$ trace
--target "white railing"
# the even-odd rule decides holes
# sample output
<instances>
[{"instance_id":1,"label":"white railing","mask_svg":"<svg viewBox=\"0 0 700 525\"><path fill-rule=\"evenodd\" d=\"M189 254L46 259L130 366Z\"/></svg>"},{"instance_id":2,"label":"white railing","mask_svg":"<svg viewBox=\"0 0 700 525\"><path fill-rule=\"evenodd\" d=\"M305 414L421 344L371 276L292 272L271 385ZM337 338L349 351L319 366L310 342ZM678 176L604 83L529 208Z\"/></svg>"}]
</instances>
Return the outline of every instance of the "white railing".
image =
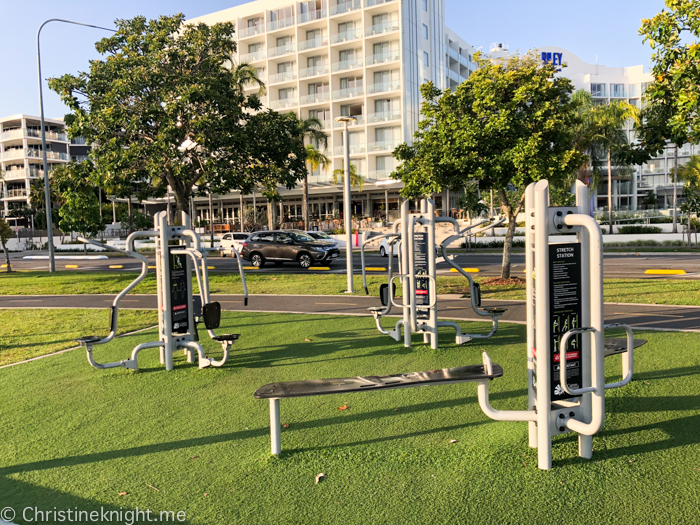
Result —
<instances>
[{"instance_id":1,"label":"white railing","mask_svg":"<svg viewBox=\"0 0 700 525\"><path fill-rule=\"evenodd\" d=\"M302 41L298 43L298 48L300 52L305 50L319 48L328 45L328 37L319 37L313 39Z\"/></svg>"},{"instance_id":2,"label":"white railing","mask_svg":"<svg viewBox=\"0 0 700 525\"><path fill-rule=\"evenodd\" d=\"M450 69L448 69L448 77L456 82L459 82L459 74Z\"/></svg>"},{"instance_id":3,"label":"white railing","mask_svg":"<svg viewBox=\"0 0 700 525\"><path fill-rule=\"evenodd\" d=\"M25 156L22 154L26 153L26 157L35 158L43 158L42 151L35 149L29 149L27 150L14 150L14 152L19 152L19 156ZM61 160L68 161L71 159L67 153L60 153L52 151L47 151L47 159L56 160Z\"/></svg>"},{"instance_id":4,"label":"white railing","mask_svg":"<svg viewBox=\"0 0 700 525\"><path fill-rule=\"evenodd\" d=\"M372 7L376 5L379 5L396 1L397 0L366 0L366 7Z\"/></svg>"},{"instance_id":5,"label":"white railing","mask_svg":"<svg viewBox=\"0 0 700 525\"><path fill-rule=\"evenodd\" d=\"M289 27L294 25L295 21L294 17L289 17L282 19L278 20L269 22L267 26L268 32Z\"/></svg>"},{"instance_id":6,"label":"white railing","mask_svg":"<svg viewBox=\"0 0 700 525\"><path fill-rule=\"evenodd\" d=\"M0 159L2 159L23 158L25 155L25 150L20 148L21 149L15 149L7 150L1 153L0 154Z\"/></svg>"},{"instance_id":7,"label":"white railing","mask_svg":"<svg viewBox=\"0 0 700 525\"><path fill-rule=\"evenodd\" d=\"M306 13L302 13L299 18L299 23L302 24L308 22L325 18L329 15L326 9L321 9L319 10L311 11Z\"/></svg>"},{"instance_id":8,"label":"white railing","mask_svg":"<svg viewBox=\"0 0 700 525\"><path fill-rule=\"evenodd\" d=\"M363 143L359 144L351 144L349 147L349 151L350 155L361 154L366 153L366 145ZM341 145L334 148L334 156L340 156L345 154L345 145Z\"/></svg>"},{"instance_id":9,"label":"white railing","mask_svg":"<svg viewBox=\"0 0 700 525\"><path fill-rule=\"evenodd\" d=\"M2 140L14 138L23 138L25 135L25 130L21 129L15 129L13 130L9 130L2 133L0 133L0 140Z\"/></svg>"},{"instance_id":10,"label":"white railing","mask_svg":"<svg viewBox=\"0 0 700 525\"><path fill-rule=\"evenodd\" d=\"M291 70L285 72L274 74L269 75L269 83L270 85L283 82L297 80L297 75L295 71Z\"/></svg>"},{"instance_id":11,"label":"white railing","mask_svg":"<svg viewBox=\"0 0 700 525\"><path fill-rule=\"evenodd\" d=\"M459 60L460 64L464 65L464 66L469 68L470 66L471 61L466 57L460 54L459 56Z\"/></svg>"},{"instance_id":12,"label":"white railing","mask_svg":"<svg viewBox=\"0 0 700 525\"><path fill-rule=\"evenodd\" d=\"M328 101L330 98L330 93L327 91L323 92L319 92L314 94L310 94L301 96L300 101L301 105L319 103Z\"/></svg>"},{"instance_id":13,"label":"white railing","mask_svg":"<svg viewBox=\"0 0 700 525\"><path fill-rule=\"evenodd\" d=\"M356 86L358 87L346 88L342 89L333 91L333 96L334 100L356 97L364 95L364 86Z\"/></svg>"},{"instance_id":14,"label":"white railing","mask_svg":"<svg viewBox=\"0 0 700 525\"><path fill-rule=\"evenodd\" d=\"M399 50L395 50L371 55L368 60L368 65L376 64L381 63L399 60L400 56Z\"/></svg>"},{"instance_id":15,"label":"white railing","mask_svg":"<svg viewBox=\"0 0 700 525\"><path fill-rule=\"evenodd\" d=\"M264 60L265 58L265 51L263 50L239 55L239 59L240 63L249 63Z\"/></svg>"},{"instance_id":16,"label":"white railing","mask_svg":"<svg viewBox=\"0 0 700 525\"><path fill-rule=\"evenodd\" d=\"M357 115L353 116L355 120L348 122L348 126L351 127L360 125L364 125L365 121L365 119L364 115ZM344 122L335 122L334 125L335 128L344 128Z\"/></svg>"},{"instance_id":17,"label":"white railing","mask_svg":"<svg viewBox=\"0 0 700 525\"><path fill-rule=\"evenodd\" d=\"M332 16L361 9L361 0L353 0L340 3L336 5L331 6L330 11L330 15Z\"/></svg>"},{"instance_id":18,"label":"white railing","mask_svg":"<svg viewBox=\"0 0 700 525\"><path fill-rule=\"evenodd\" d=\"M400 89L401 85L399 81L388 81L368 85L367 90L367 94L372 94L385 92L392 91Z\"/></svg>"},{"instance_id":19,"label":"white railing","mask_svg":"<svg viewBox=\"0 0 700 525\"><path fill-rule=\"evenodd\" d=\"M301 69L299 73L299 77L303 79L303 78L314 77L314 76L328 74L330 70L330 67L328 63L323 63L320 65L311 67L303 69Z\"/></svg>"},{"instance_id":20,"label":"white railing","mask_svg":"<svg viewBox=\"0 0 700 525\"><path fill-rule=\"evenodd\" d=\"M260 85L257 81L255 81L249 80L251 81L246 81L244 85L245 89L250 89L254 88L259 89ZM259 81L263 83L268 81L267 80L267 74L266 72L262 72L257 75Z\"/></svg>"},{"instance_id":21,"label":"white railing","mask_svg":"<svg viewBox=\"0 0 700 525\"><path fill-rule=\"evenodd\" d=\"M26 197L27 193L26 189L13 189L11 190L7 190L7 197L9 198Z\"/></svg>"},{"instance_id":22,"label":"white railing","mask_svg":"<svg viewBox=\"0 0 700 525\"><path fill-rule=\"evenodd\" d=\"M27 173L27 170L23 168L19 169L13 169L5 170L4 174L1 178L7 181L16 180L23 180L27 178L43 178L44 172L43 170L30 169Z\"/></svg>"},{"instance_id":23,"label":"white railing","mask_svg":"<svg viewBox=\"0 0 700 525\"><path fill-rule=\"evenodd\" d=\"M370 142L368 146L370 152L385 151L392 151L402 142L395 139L390 140L386 140L380 141Z\"/></svg>"},{"instance_id":24,"label":"white railing","mask_svg":"<svg viewBox=\"0 0 700 525\"><path fill-rule=\"evenodd\" d=\"M362 67L363 63L363 58L360 56L354 58L333 63L332 66L332 72L336 72L346 70Z\"/></svg>"},{"instance_id":25,"label":"white railing","mask_svg":"<svg viewBox=\"0 0 700 525\"><path fill-rule=\"evenodd\" d=\"M332 129L333 123L334 122L329 119L318 119L321 124L321 129L325 130L329 130Z\"/></svg>"},{"instance_id":26,"label":"white railing","mask_svg":"<svg viewBox=\"0 0 700 525\"><path fill-rule=\"evenodd\" d=\"M373 25L366 30L366 37L396 31L399 29L399 21L390 21L377 24Z\"/></svg>"},{"instance_id":27,"label":"white railing","mask_svg":"<svg viewBox=\"0 0 700 525\"><path fill-rule=\"evenodd\" d=\"M269 102L269 107L274 110L287 108L297 106L298 104L298 97L290 97L292 98L274 100Z\"/></svg>"},{"instance_id":28,"label":"white railing","mask_svg":"<svg viewBox=\"0 0 700 525\"><path fill-rule=\"evenodd\" d=\"M265 27L264 23L259 23L257 25L240 29L239 34L239 38L245 38L257 35L263 34L265 31Z\"/></svg>"},{"instance_id":29,"label":"white railing","mask_svg":"<svg viewBox=\"0 0 700 525\"><path fill-rule=\"evenodd\" d=\"M269 49L268 52L269 58L280 56L295 52L295 45L293 41L289 43L284 45Z\"/></svg>"},{"instance_id":30,"label":"white railing","mask_svg":"<svg viewBox=\"0 0 700 525\"><path fill-rule=\"evenodd\" d=\"M368 176L368 180L377 180L388 179L395 170L395 168L388 170L376 170L370 171Z\"/></svg>"},{"instance_id":31,"label":"white railing","mask_svg":"<svg viewBox=\"0 0 700 525\"><path fill-rule=\"evenodd\" d=\"M459 61L459 54L456 50L452 49L448 44L446 47L447 54L456 61Z\"/></svg>"},{"instance_id":32,"label":"white railing","mask_svg":"<svg viewBox=\"0 0 700 525\"><path fill-rule=\"evenodd\" d=\"M379 112L368 114L368 122L369 124L396 120L400 120L402 116L401 110L393 110L391 111Z\"/></svg>"},{"instance_id":33,"label":"white railing","mask_svg":"<svg viewBox=\"0 0 700 525\"><path fill-rule=\"evenodd\" d=\"M346 31L332 35L331 36L331 44L336 44L356 40L362 38L363 34L361 29L356 29L354 30Z\"/></svg>"},{"instance_id":34,"label":"white railing","mask_svg":"<svg viewBox=\"0 0 700 525\"><path fill-rule=\"evenodd\" d=\"M41 138L41 131L33 129L17 129L6 131L0 134L0 140L15 138L22 138L26 136L29 137ZM45 134L46 139L68 142L67 134L51 131L47 131Z\"/></svg>"}]
</instances>

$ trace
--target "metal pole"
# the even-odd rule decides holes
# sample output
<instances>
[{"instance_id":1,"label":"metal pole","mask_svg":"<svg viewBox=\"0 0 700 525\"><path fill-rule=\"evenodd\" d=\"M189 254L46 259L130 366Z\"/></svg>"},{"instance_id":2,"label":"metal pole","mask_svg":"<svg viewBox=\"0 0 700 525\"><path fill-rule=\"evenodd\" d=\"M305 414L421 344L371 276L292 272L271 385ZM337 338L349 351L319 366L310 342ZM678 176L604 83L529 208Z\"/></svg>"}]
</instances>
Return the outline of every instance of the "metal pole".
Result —
<instances>
[{"instance_id":1,"label":"metal pole","mask_svg":"<svg viewBox=\"0 0 700 525\"><path fill-rule=\"evenodd\" d=\"M388 226L389 222L389 206L388 189L385 189L385 220Z\"/></svg>"},{"instance_id":2,"label":"metal pole","mask_svg":"<svg viewBox=\"0 0 700 525\"><path fill-rule=\"evenodd\" d=\"M346 260L347 282L347 293L354 293L353 276L352 245L352 230L351 207L350 159L348 121L344 121L344 128L345 151L344 164L344 207L346 238Z\"/></svg>"},{"instance_id":3,"label":"metal pole","mask_svg":"<svg viewBox=\"0 0 700 525\"><path fill-rule=\"evenodd\" d=\"M43 92L41 68L40 43L40 37L41 31L46 24L54 21L95 28L115 32L115 30L92 25L61 19L49 19L41 24L37 32L37 61L39 90L41 131L45 197L47 229L49 257L49 269L51 273L55 273L55 263L52 224L50 193L49 176L47 161L46 145L45 122L43 100Z\"/></svg>"}]
</instances>

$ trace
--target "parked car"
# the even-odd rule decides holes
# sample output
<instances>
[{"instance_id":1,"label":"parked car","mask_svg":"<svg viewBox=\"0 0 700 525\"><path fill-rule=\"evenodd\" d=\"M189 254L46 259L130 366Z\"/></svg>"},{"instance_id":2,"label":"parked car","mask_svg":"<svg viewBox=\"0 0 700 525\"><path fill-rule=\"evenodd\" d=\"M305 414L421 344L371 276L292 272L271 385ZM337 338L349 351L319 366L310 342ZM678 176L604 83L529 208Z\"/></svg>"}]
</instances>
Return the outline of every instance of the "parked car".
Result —
<instances>
[{"instance_id":1,"label":"parked car","mask_svg":"<svg viewBox=\"0 0 700 525\"><path fill-rule=\"evenodd\" d=\"M224 258L228 252L233 256L233 254L230 248L234 248L239 254L242 249L243 243L249 238L250 234L248 233L225 233L220 242L220 247L222 255Z\"/></svg>"},{"instance_id":2,"label":"parked car","mask_svg":"<svg viewBox=\"0 0 700 525\"><path fill-rule=\"evenodd\" d=\"M380 243L379 248L379 253L381 257L387 257L390 250L389 243L387 238L383 238ZM397 242L392 246L393 250L392 255L397 258L399 254L399 243ZM435 251L436 257L440 255L440 251L439 247L435 244Z\"/></svg>"},{"instance_id":3,"label":"parked car","mask_svg":"<svg viewBox=\"0 0 700 525\"><path fill-rule=\"evenodd\" d=\"M338 241L334 238L324 232L318 231L307 231L306 234L315 239L315 240L332 243L337 246L339 245Z\"/></svg>"},{"instance_id":4,"label":"parked car","mask_svg":"<svg viewBox=\"0 0 700 525\"><path fill-rule=\"evenodd\" d=\"M280 230L276 231L263 231L254 233L243 243L241 255L254 266L261 268L269 261L279 266L286 262L296 262L303 268L309 268L312 264L319 263L330 265L332 261L339 257L340 251L335 244L316 240L300 230Z\"/></svg>"}]
</instances>

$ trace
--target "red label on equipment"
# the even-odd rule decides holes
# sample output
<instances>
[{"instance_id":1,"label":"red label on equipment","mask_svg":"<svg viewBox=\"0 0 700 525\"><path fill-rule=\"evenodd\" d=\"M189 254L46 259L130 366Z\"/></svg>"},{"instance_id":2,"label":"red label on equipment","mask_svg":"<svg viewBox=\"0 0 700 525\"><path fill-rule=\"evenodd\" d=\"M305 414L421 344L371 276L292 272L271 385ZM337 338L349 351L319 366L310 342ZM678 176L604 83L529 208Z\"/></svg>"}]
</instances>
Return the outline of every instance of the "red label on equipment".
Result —
<instances>
[{"instance_id":1,"label":"red label on equipment","mask_svg":"<svg viewBox=\"0 0 700 525\"><path fill-rule=\"evenodd\" d=\"M175 306L171 309L174 311L179 311L183 310L187 308L187 307L186 303L185 305L181 305Z\"/></svg>"},{"instance_id":2,"label":"red label on equipment","mask_svg":"<svg viewBox=\"0 0 700 525\"><path fill-rule=\"evenodd\" d=\"M428 295L428 291L426 290L416 290L416 295Z\"/></svg>"},{"instance_id":3,"label":"red label on equipment","mask_svg":"<svg viewBox=\"0 0 700 525\"><path fill-rule=\"evenodd\" d=\"M574 359L578 359L579 357L579 353L580 352L577 351L573 352L567 352L566 354L566 358L567 360ZM559 362L560 360L560 353L559 355L558 353L553 355L553 361L555 362Z\"/></svg>"}]
</instances>

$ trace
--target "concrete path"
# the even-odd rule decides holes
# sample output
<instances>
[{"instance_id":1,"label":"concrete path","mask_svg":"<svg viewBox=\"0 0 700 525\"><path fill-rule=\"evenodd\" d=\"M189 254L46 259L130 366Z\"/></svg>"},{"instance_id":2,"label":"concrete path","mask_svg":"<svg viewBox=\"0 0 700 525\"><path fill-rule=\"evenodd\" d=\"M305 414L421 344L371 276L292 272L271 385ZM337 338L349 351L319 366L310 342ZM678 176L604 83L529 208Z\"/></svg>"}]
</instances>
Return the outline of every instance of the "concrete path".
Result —
<instances>
[{"instance_id":1,"label":"concrete path","mask_svg":"<svg viewBox=\"0 0 700 525\"><path fill-rule=\"evenodd\" d=\"M212 299L220 302L223 310L230 311L347 315L368 316L367 308L380 305L378 298L361 296L332 296L250 295L248 307L244 306L243 297L239 295L213 295ZM611 303L605 303L605 322L625 323L637 329L700 332L700 307ZM26 308L109 308L115 295L87 295L0 296L0 309ZM489 321L475 314L471 308L469 300L457 295L440 295L438 303L438 316L444 319ZM525 323L526 309L524 301L484 300L484 306L503 306L509 310L500 318L503 322ZM120 307L126 309L157 309L156 295L129 295L120 302Z\"/></svg>"}]
</instances>

